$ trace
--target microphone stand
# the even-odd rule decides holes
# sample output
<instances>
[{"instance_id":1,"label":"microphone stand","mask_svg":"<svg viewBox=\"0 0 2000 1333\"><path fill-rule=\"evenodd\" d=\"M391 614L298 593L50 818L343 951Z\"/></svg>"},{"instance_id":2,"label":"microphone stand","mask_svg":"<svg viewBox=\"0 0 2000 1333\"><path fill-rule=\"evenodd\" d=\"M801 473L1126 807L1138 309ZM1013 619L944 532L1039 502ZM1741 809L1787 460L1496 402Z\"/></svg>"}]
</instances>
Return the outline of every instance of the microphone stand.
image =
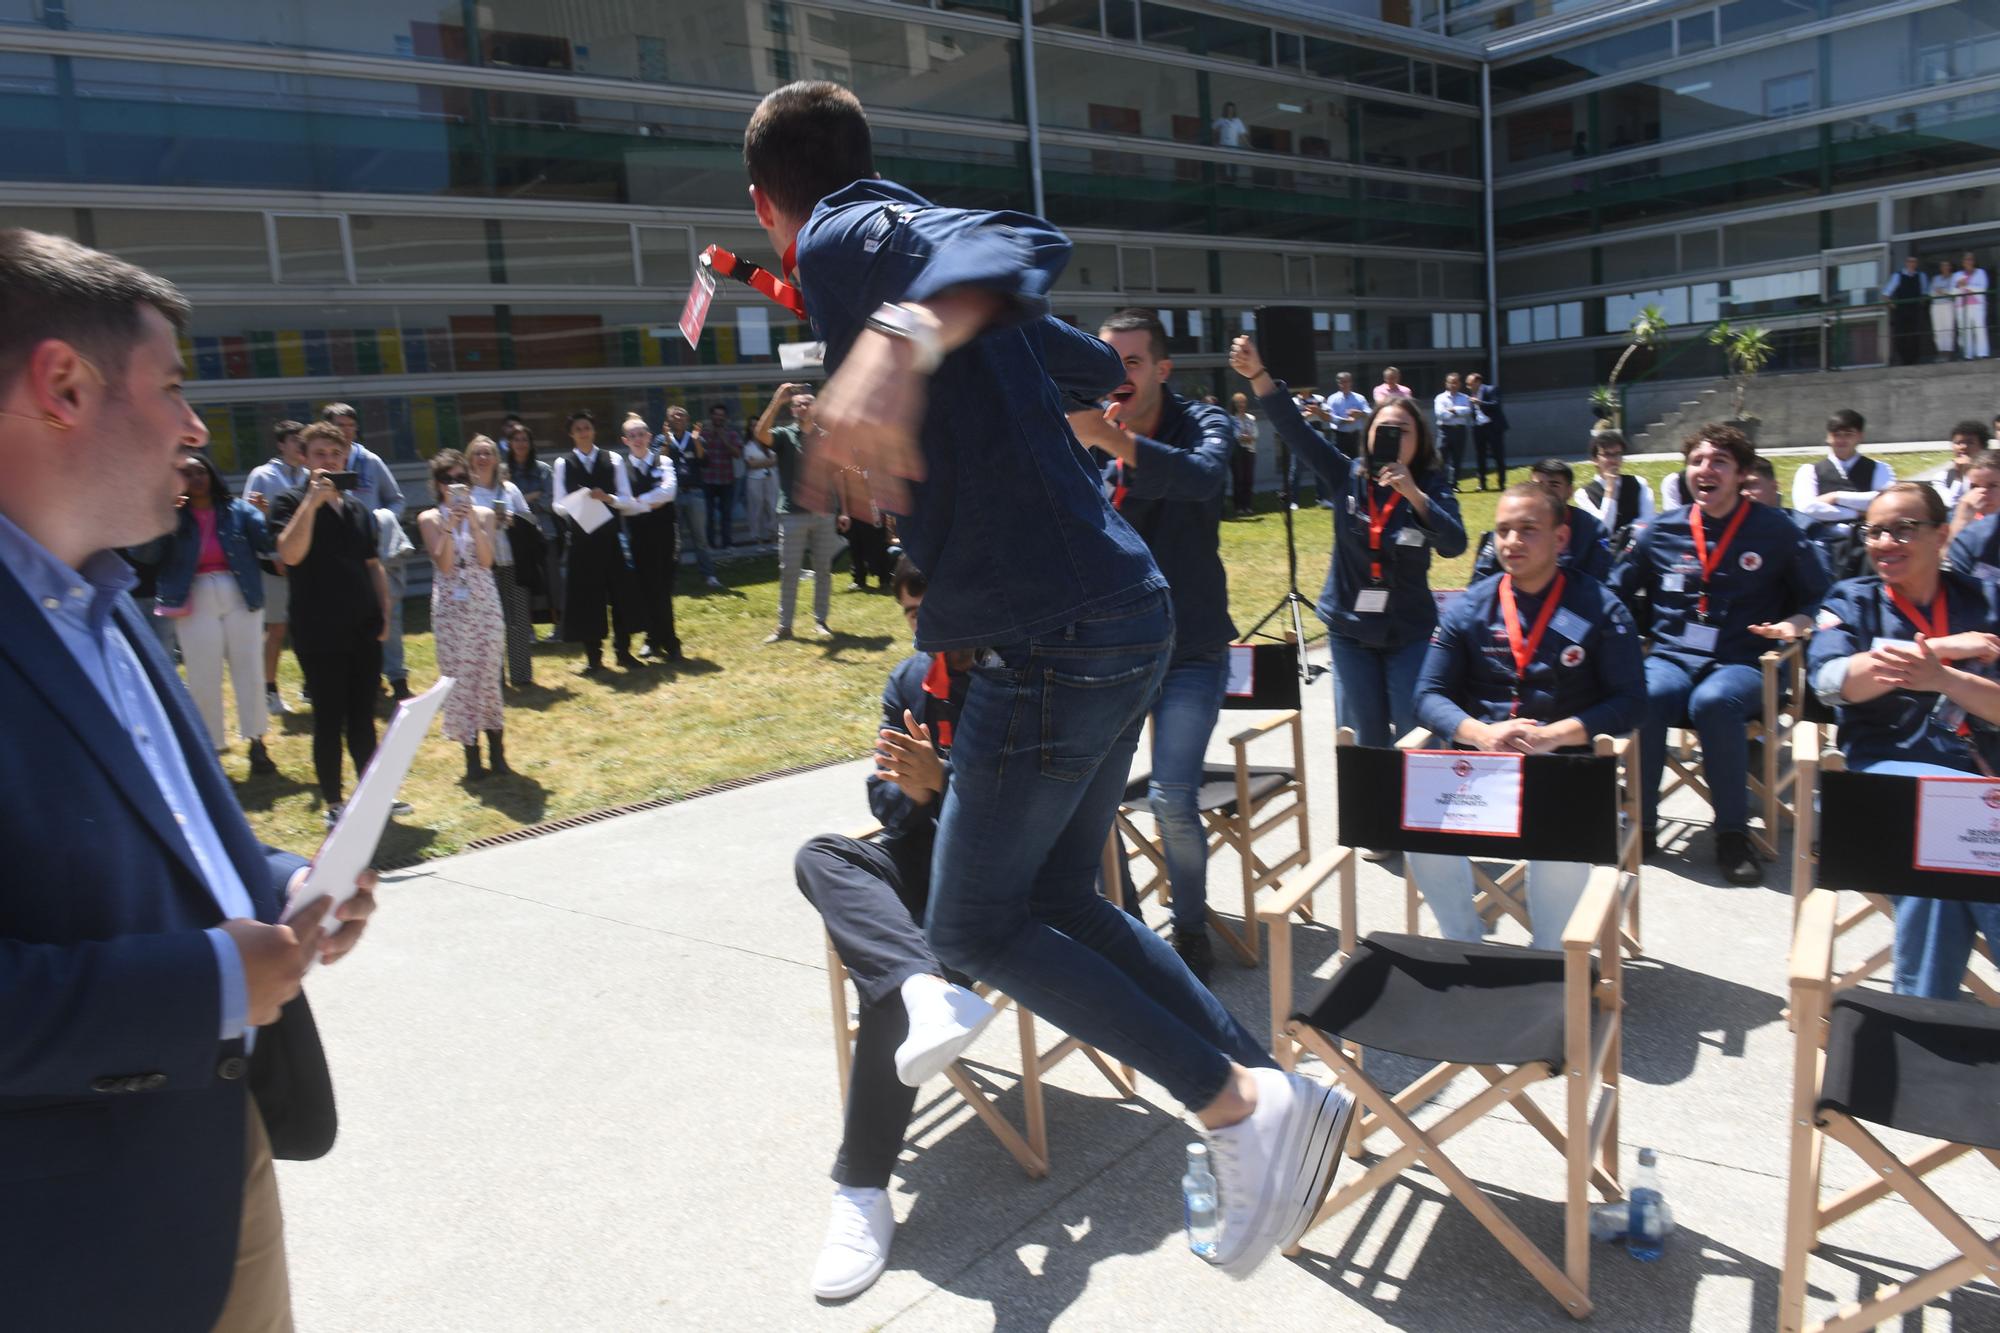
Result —
<instances>
[{"instance_id":1,"label":"microphone stand","mask_svg":"<svg viewBox=\"0 0 2000 1333\"><path fill-rule=\"evenodd\" d=\"M1282 435L1274 430L1271 435L1277 440L1281 504L1287 559L1287 593L1244 634L1244 640L1260 637L1279 642L1290 641L1298 646L1298 668L1302 685L1310 686L1327 668L1308 663L1304 612L1313 606L1300 592L1297 575L1298 568L1293 507L1297 497L1292 485L1290 450ZM1280 615L1288 616L1291 634L1264 632L1264 627Z\"/></svg>"}]
</instances>

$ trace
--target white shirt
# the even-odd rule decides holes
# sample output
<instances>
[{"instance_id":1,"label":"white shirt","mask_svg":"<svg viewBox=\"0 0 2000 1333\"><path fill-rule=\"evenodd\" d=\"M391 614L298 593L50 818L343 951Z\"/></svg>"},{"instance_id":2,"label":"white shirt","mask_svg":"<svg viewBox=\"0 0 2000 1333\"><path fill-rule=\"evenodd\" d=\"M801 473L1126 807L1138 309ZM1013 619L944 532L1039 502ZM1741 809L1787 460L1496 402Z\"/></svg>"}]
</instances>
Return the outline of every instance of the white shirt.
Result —
<instances>
[{"instance_id":1,"label":"white shirt","mask_svg":"<svg viewBox=\"0 0 2000 1333\"><path fill-rule=\"evenodd\" d=\"M512 481L503 481L499 488L476 485L470 487L472 501L477 506L506 511L524 518L532 519L532 513L522 493ZM505 523L496 522L494 533L494 564L510 566L515 562Z\"/></svg>"},{"instance_id":2,"label":"white shirt","mask_svg":"<svg viewBox=\"0 0 2000 1333\"><path fill-rule=\"evenodd\" d=\"M1874 461L1876 469L1872 479L1875 484L1864 491L1858 503L1821 501L1819 497L1819 483L1815 464L1802 465L1795 475L1792 493L1794 511L1809 517L1822 520L1857 521L1864 515L1867 505L1882 488L1895 481L1893 470L1879 459ZM1829 449L1827 456L1840 470L1843 478L1850 478L1854 462L1852 458L1843 464Z\"/></svg>"},{"instance_id":3,"label":"white shirt","mask_svg":"<svg viewBox=\"0 0 2000 1333\"><path fill-rule=\"evenodd\" d=\"M617 510L630 512L633 502L627 471L620 457L613 453L610 457L613 473L615 502L612 507ZM592 466L599 450L594 448L588 453L578 450L567 450L555 460L553 471L554 504L568 493L566 482L566 465L573 453Z\"/></svg>"},{"instance_id":4,"label":"white shirt","mask_svg":"<svg viewBox=\"0 0 2000 1333\"><path fill-rule=\"evenodd\" d=\"M1463 391L1447 391L1437 393L1434 402L1434 416L1439 427L1461 427L1473 424L1473 408L1470 399Z\"/></svg>"},{"instance_id":5,"label":"white shirt","mask_svg":"<svg viewBox=\"0 0 2000 1333\"><path fill-rule=\"evenodd\" d=\"M1644 477L1636 477L1639 497L1636 514L1620 514L1617 509L1618 494L1623 478L1600 478L1606 488L1602 504L1593 504L1586 487L1578 486L1572 497L1572 503L1597 518L1609 534L1620 527L1634 522L1649 523L1655 515L1655 505L1650 485Z\"/></svg>"},{"instance_id":6,"label":"white shirt","mask_svg":"<svg viewBox=\"0 0 2000 1333\"><path fill-rule=\"evenodd\" d=\"M1932 277L1930 284L1930 293L1933 298L1950 297L1954 294L1957 274L1949 276L1939 275Z\"/></svg>"},{"instance_id":7,"label":"white shirt","mask_svg":"<svg viewBox=\"0 0 2000 1333\"><path fill-rule=\"evenodd\" d=\"M1988 275L1983 268L1976 268L1969 272L1959 271L1953 275L1953 289L1956 294L1966 298L1983 300L1984 293L1989 289Z\"/></svg>"},{"instance_id":8,"label":"white shirt","mask_svg":"<svg viewBox=\"0 0 2000 1333\"><path fill-rule=\"evenodd\" d=\"M1216 141L1222 147L1240 147L1247 138L1247 127L1244 121L1238 117L1219 117L1213 124Z\"/></svg>"},{"instance_id":9,"label":"white shirt","mask_svg":"<svg viewBox=\"0 0 2000 1333\"><path fill-rule=\"evenodd\" d=\"M637 496L621 494L620 501L616 507L626 514L643 515L675 500L678 493L678 477L671 458L663 458L660 484ZM629 470L634 461L629 454L621 459L620 478L622 482L631 475Z\"/></svg>"},{"instance_id":10,"label":"white shirt","mask_svg":"<svg viewBox=\"0 0 2000 1333\"><path fill-rule=\"evenodd\" d=\"M1357 432L1362 429L1363 420L1370 410L1370 401L1358 393L1350 390L1335 393L1326 400L1326 405L1336 430L1345 433ZM1351 421L1346 419L1346 414L1357 409L1361 411L1362 417Z\"/></svg>"}]
</instances>

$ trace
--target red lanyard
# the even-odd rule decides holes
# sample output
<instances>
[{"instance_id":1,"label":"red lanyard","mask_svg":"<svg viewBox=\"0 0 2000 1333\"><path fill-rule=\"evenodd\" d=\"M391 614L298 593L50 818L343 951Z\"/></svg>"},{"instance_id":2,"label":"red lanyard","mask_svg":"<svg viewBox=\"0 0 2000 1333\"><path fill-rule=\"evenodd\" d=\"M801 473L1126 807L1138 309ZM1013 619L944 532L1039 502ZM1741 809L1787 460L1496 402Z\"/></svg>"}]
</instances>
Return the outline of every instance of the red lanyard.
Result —
<instances>
[{"instance_id":1,"label":"red lanyard","mask_svg":"<svg viewBox=\"0 0 2000 1333\"><path fill-rule=\"evenodd\" d=\"M1558 572L1548 589L1543 604L1527 637L1523 639L1511 575L1503 575L1499 590L1504 626L1516 670L1512 713L1518 714L1519 698L1527 669L1532 662L1565 590L1565 576Z\"/></svg>"},{"instance_id":2,"label":"red lanyard","mask_svg":"<svg viewBox=\"0 0 2000 1333\"><path fill-rule=\"evenodd\" d=\"M1948 607L1944 588L1941 582L1933 599L1930 618L1926 619L1911 603L1892 587L1884 583L1884 590L1897 610L1907 619L1928 639L1943 638L1949 634Z\"/></svg>"},{"instance_id":3,"label":"red lanyard","mask_svg":"<svg viewBox=\"0 0 2000 1333\"><path fill-rule=\"evenodd\" d=\"M711 244L702 253L701 259L717 273L743 282L802 319L807 319L805 303L799 288L751 262L740 259L724 248ZM791 271L794 251L789 249L785 258L786 271Z\"/></svg>"},{"instance_id":4,"label":"red lanyard","mask_svg":"<svg viewBox=\"0 0 2000 1333\"><path fill-rule=\"evenodd\" d=\"M1378 509L1374 488L1371 484L1366 493L1369 528L1369 545L1371 553L1371 580L1379 584L1382 580L1380 553L1384 529L1390 517L1402 500L1401 493L1391 492L1389 500Z\"/></svg>"},{"instance_id":5,"label":"red lanyard","mask_svg":"<svg viewBox=\"0 0 2000 1333\"><path fill-rule=\"evenodd\" d=\"M1711 553L1706 543L1703 522L1704 512L1698 504L1693 508L1690 521L1691 533L1702 575L1703 585L1698 598L1697 615L1705 620L1708 613L1707 584L1752 507L1750 502L1739 501L1736 513L1726 526L1720 539Z\"/></svg>"},{"instance_id":6,"label":"red lanyard","mask_svg":"<svg viewBox=\"0 0 2000 1333\"><path fill-rule=\"evenodd\" d=\"M933 653L933 660L922 684L923 692L931 697L948 703L951 693L951 679L945 653ZM949 749L952 743L952 725L950 719L940 718L932 722L932 734L939 749Z\"/></svg>"}]
</instances>

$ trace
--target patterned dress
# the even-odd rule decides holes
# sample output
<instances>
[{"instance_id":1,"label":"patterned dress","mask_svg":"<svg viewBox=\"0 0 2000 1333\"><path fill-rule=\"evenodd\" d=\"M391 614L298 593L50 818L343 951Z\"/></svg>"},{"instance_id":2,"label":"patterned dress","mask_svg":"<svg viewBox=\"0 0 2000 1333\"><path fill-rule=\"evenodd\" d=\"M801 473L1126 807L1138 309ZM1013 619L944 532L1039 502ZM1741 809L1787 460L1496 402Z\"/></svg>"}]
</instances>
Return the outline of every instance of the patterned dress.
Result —
<instances>
[{"instance_id":1,"label":"patterned dress","mask_svg":"<svg viewBox=\"0 0 2000 1333\"><path fill-rule=\"evenodd\" d=\"M501 671L505 629L502 608L491 570L479 565L469 519L454 528L455 564L451 573L432 576L432 618L438 674L453 677L458 683L442 707L442 730L447 739L463 745L477 744L480 731L499 731L505 726Z\"/></svg>"}]
</instances>

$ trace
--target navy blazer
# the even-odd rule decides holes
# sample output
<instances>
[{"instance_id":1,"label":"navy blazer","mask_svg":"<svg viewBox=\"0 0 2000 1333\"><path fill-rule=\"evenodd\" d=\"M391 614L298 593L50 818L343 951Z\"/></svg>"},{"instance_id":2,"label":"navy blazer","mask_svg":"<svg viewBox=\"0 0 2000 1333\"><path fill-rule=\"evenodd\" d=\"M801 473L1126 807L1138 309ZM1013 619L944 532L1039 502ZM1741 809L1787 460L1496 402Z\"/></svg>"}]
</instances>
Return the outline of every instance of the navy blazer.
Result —
<instances>
[{"instance_id":1,"label":"navy blazer","mask_svg":"<svg viewBox=\"0 0 2000 1333\"><path fill-rule=\"evenodd\" d=\"M222 914L130 739L11 571L0 565L0 697L9 701L0 735L0 1111L0 1323L24 1329L208 1330L224 1304L233 1273L243 1181L247 1070L240 1040L220 1041L219 979L207 930ZM112 618L135 648L172 724L201 799L263 922L276 920L285 883L305 859L262 847L251 833L177 673L128 597L120 599Z\"/></svg>"}]
</instances>

